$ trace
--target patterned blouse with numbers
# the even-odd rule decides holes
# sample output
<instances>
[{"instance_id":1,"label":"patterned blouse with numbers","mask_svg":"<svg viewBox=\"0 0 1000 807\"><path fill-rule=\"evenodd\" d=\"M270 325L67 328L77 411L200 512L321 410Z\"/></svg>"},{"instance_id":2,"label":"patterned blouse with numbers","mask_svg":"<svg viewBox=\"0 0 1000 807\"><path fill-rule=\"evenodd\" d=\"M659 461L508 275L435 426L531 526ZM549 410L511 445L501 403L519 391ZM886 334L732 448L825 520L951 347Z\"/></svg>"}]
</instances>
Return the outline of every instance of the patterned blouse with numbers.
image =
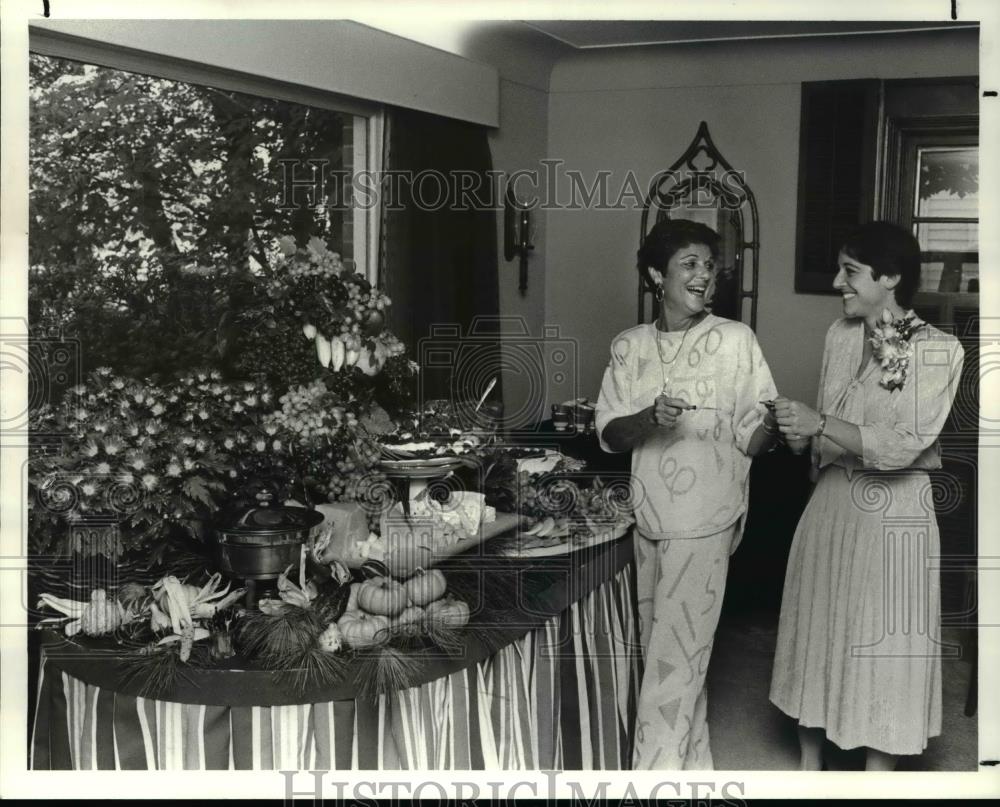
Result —
<instances>
[{"instance_id":1,"label":"patterned blouse with numbers","mask_svg":"<svg viewBox=\"0 0 1000 807\"><path fill-rule=\"evenodd\" d=\"M634 414L652 405L666 384L669 395L699 407L682 413L674 429L657 429L632 450L632 466L634 506L638 530L650 539L703 537L724 530L743 516L746 511L751 458L747 454L750 439L767 412L761 402L776 397L776 387L752 329L741 323L709 315L686 332L659 332L654 324L637 325L614 338L597 405L596 426L603 450L612 451L602 436L606 425L617 418Z\"/></svg>"}]
</instances>

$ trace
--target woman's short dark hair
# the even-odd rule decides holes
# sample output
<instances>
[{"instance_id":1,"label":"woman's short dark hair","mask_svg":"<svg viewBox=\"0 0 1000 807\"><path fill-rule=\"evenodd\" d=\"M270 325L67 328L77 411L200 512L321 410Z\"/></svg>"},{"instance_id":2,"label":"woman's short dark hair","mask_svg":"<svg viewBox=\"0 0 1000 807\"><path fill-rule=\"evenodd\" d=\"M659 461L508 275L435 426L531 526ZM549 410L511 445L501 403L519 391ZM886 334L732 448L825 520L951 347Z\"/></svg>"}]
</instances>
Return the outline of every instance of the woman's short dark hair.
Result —
<instances>
[{"instance_id":1,"label":"woman's short dark hair","mask_svg":"<svg viewBox=\"0 0 1000 807\"><path fill-rule=\"evenodd\" d=\"M872 268L874 278L899 276L899 281L895 288L895 300L900 306L909 307L920 284L921 252L917 239L903 227L887 222L876 221L862 225L849 234L840 250L853 259Z\"/></svg>"},{"instance_id":2,"label":"woman's short dark hair","mask_svg":"<svg viewBox=\"0 0 1000 807\"><path fill-rule=\"evenodd\" d=\"M669 261L678 250L691 245L706 245L710 250L713 258L718 260L721 240L716 232L706 225L686 219L664 219L656 224L645 237L637 255L637 268L644 283L651 289L652 283L648 275L647 268L654 268L661 272L665 271Z\"/></svg>"}]
</instances>

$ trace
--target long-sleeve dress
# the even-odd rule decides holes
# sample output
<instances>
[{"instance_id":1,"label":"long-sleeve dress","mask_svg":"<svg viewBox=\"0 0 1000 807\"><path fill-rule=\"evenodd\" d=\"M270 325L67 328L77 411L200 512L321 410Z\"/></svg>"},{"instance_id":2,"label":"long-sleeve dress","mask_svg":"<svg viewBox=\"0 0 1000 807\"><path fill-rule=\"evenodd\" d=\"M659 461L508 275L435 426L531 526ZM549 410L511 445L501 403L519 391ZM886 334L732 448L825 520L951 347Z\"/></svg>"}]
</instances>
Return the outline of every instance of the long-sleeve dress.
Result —
<instances>
[{"instance_id":1,"label":"long-sleeve dress","mask_svg":"<svg viewBox=\"0 0 1000 807\"><path fill-rule=\"evenodd\" d=\"M748 498L749 444L766 411L760 402L776 395L773 379L752 331L746 325L710 315L686 332L661 333L651 324L631 328L615 338L597 406L596 425L605 451L604 430L611 421L647 409L667 385L668 394L700 407L683 413L674 429L656 430L632 451L633 498L637 525L635 536L638 611L645 666L639 697L633 768L640 769L711 769L705 678L724 592L729 556L740 539Z\"/></svg>"},{"instance_id":2,"label":"long-sleeve dress","mask_svg":"<svg viewBox=\"0 0 1000 807\"><path fill-rule=\"evenodd\" d=\"M793 539L786 573L770 696L773 703L805 727L822 727L830 740L842 748L868 747L894 754L918 754L941 729L940 595L937 566L940 549L929 470L941 468L939 437L957 391L964 354L957 339L925 324L912 337L914 352L902 390L890 391L881 384L881 370L875 359L859 370L865 338L863 320L836 321L827 333L817 409L859 426L863 448L862 457L850 455L826 437L811 441L816 485Z\"/></svg>"}]
</instances>

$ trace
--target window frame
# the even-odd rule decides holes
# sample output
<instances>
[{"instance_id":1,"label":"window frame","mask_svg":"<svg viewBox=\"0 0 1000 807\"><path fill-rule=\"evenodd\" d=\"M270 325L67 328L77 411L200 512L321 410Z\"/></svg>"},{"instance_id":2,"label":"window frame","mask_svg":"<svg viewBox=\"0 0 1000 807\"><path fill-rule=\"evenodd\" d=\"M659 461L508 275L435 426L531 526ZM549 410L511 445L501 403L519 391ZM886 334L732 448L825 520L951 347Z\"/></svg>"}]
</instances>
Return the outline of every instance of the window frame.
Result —
<instances>
[{"instance_id":1,"label":"window frame","mask_svg":"<svg viewBox=\"0 0 1000 807\"><path fill-rule=\"evenodd\" d=\"M918 149L926 147L980 146L978 115L947 115L936 117L903 117L887 116L884 123L885 159L882 204L879 212L882 218L898 223L913 233L915 220L914 207L916 188L916 165ZM978 307L979 293L958 291L954 292L928 291L917 291L914 300L914 306L938 311L938 321L943 324L953 323L955 308ZM978 252L946 253L961 262L978 260ZM921 252L922 261L932 259L935 252ZM962 221L966 219L959 217L950 220Z\"/></svg>"},{"instance_id":2,"label":"window frame","mask_svg":"<svg viewBox=\"0 0 1000 807\"><path fill-rule=\"evenodd\" d=\"M102 67L203 86L314 107L354 116L354 172L378 172L380 165L385 112L383 105L313 88L191 61L100 43L48 29L29 27L29 53L72 60ZM371 283L377 283L379 205L354 207L354 264Z\"/></svg>"}]
</instances>

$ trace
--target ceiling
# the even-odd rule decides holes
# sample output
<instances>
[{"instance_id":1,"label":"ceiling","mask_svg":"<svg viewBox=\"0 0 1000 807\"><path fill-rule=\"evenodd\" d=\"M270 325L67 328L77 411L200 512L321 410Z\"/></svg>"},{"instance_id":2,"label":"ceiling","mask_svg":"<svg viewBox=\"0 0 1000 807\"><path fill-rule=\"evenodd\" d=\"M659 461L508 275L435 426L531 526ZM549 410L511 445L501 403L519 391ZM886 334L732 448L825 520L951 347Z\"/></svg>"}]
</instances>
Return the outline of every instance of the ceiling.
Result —
<instances>
[{"instance_id":1,"label":"ceiling","mask_svg":"<svg viewBox=\"0 0 1000 807\"><path fill-rule=\"evenodd\" d=\"M856 35L880 33L979 27L977 22L954 23L947 21L904 22L842 21L823 22L805 21L744 21L584 20L523 20L523 24L532 28L554 40L577 49L584 49L751 39L762 38L800 38L804 37Z\"/></svg>"}]
</instances>

